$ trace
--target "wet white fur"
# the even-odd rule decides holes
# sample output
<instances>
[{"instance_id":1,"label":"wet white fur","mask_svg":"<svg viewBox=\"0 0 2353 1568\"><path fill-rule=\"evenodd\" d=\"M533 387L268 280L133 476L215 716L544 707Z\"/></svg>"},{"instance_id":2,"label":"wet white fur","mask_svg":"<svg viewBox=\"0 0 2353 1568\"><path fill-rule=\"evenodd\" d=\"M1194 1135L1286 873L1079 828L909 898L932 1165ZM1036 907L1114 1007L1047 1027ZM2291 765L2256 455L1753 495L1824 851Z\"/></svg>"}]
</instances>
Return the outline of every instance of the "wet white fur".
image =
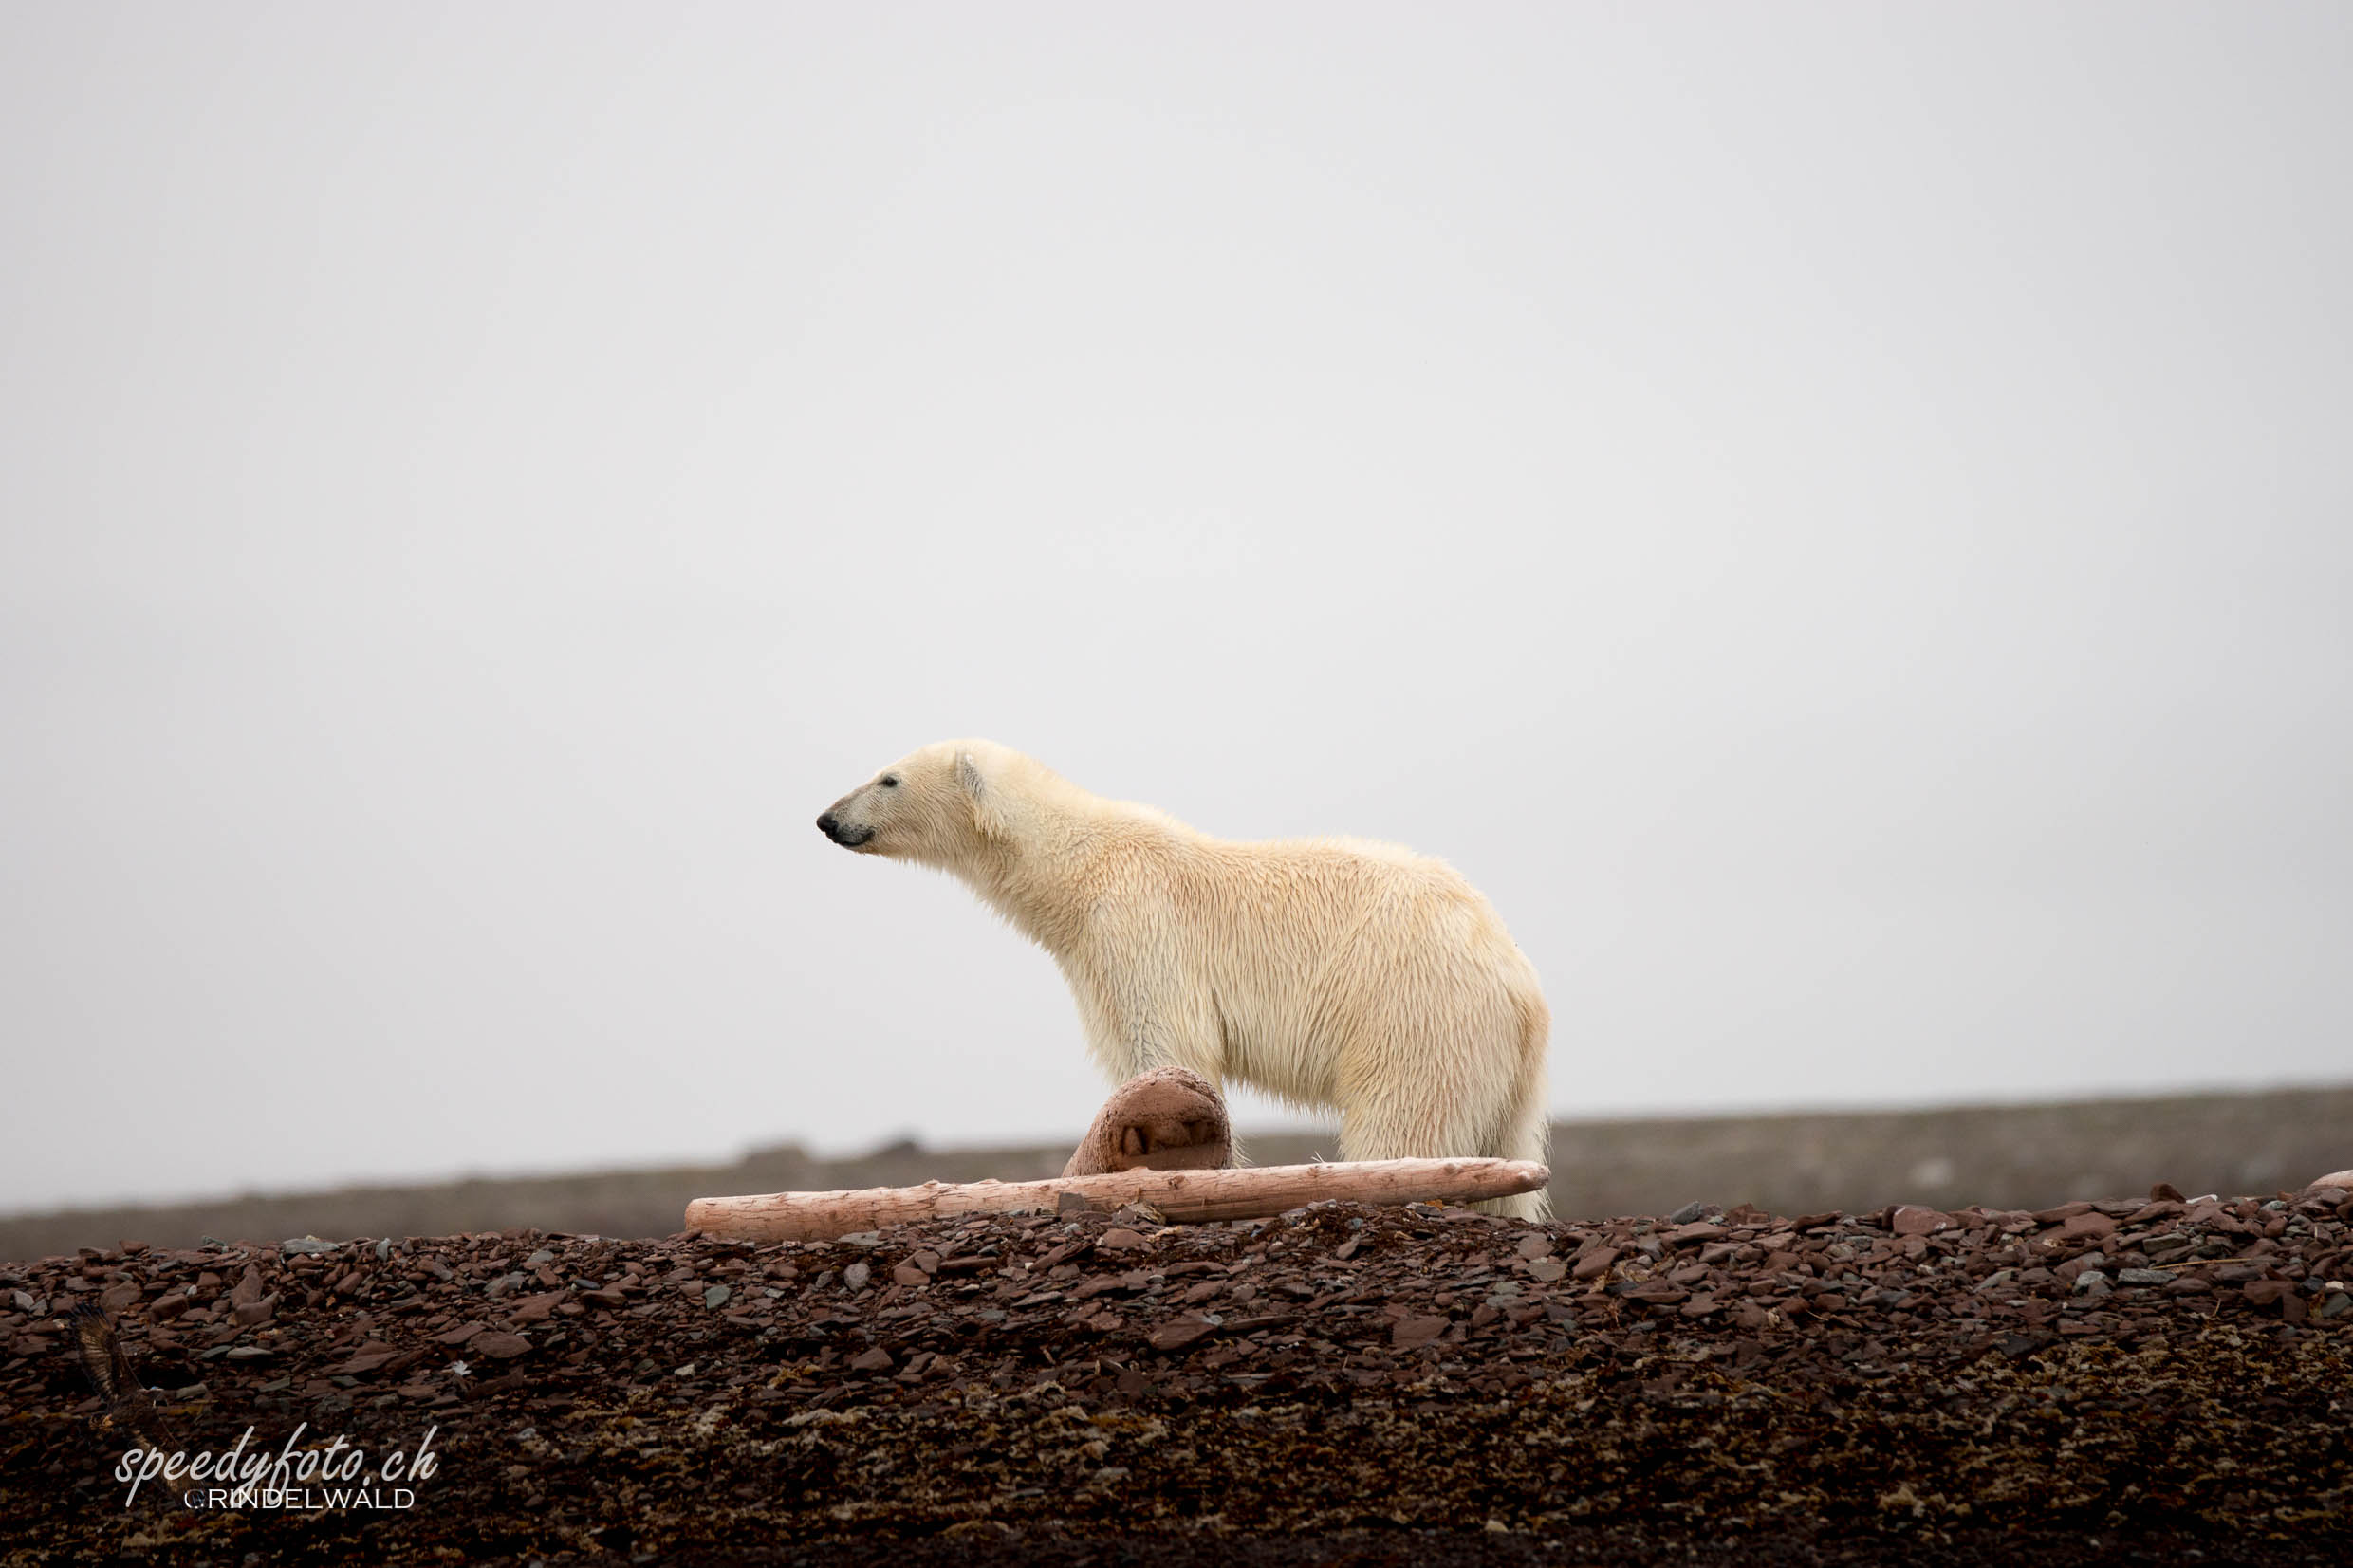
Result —
<instances>
[{"instance_id":1,"label":"wet white fur","mask_svg":"<svg viewBox=\"0 0 2353 1568\"><path fill-rule=\"evenodd\" d=\"M1333 839L1243 842L1214 839L1149 806L1099 799L1026 756L984 740L931 745L892 765L829 808L843 833L872 832L857 849L950 871L1056 959L1076 998L1091 1053L1114 1083L1158 1065L1185 1066L1217 1082L1231 1077L1292 1103L1339 1111L1343 1159L1486 1154L1543 1160L1547 1133L1545 1079L1549 1016L1534 971L1487 901L1447 864L1388 844ZM1486 1206L1530 1218L1546 1211L1541 1192Z\"/></svg>"}]
</instances>

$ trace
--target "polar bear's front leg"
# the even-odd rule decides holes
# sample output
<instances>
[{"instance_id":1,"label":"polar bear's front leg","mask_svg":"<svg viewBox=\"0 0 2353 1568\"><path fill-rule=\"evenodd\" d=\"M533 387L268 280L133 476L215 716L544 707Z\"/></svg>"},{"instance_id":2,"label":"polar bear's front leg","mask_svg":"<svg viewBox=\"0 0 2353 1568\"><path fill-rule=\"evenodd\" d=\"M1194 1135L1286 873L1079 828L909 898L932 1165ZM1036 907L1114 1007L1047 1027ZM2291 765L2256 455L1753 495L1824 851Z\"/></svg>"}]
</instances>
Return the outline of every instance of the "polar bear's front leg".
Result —
<instances>
[{"instance_id":1,"label":"polar bear's front leg","mask_svg":"<svg viewBox=\"0 0 2353 1568\"><path fill-rule=\"evenodd\" d=\"M1100 1066L1114 1082L1123 1082L1142 1073L1163 1067L1183 1067L1217 1084L1223 1076L1221 1042L1206 1009L1185 1005L1181 999L1145 987L1112 986L1094 998L1092 1006L1083 1000L1089 1046Z\"/></svg>"},{"instance_id":2,"label":"polar bear's front leg","mask_svg":"<svg viewBox=\"0 0 2353 1568\"><path fill-rule=\"evenodd\" d=\"M1060 961L1080 1008L1091 1054L1115 1085L1159 1067L1183 1067L1219 1085L1225 1070L1222 1034L1208 988L1188 973L1176 925L1170 911L1149 901L1129 905L1114 900L1096 905L1083 942Z\"/></svg>"},{"instance_id":3,"label":"polar bear's front leg","mask_svg":"<svg viewBox=\"0 0 2353 1568\"><path fill-rule=\"evenodd\" d=\"M1209 984L1189 971L1176 924L1168 910L1148 903L1136 907L1097 905L1084 945L1058 960L1078 1004L1091 1056L1114 1086L1158 1068L1179 1067L1198 1075L1222 1094L1228 1068L1224 1024ZM1248 1163L1241 1143L1229 1135L1230 1159L1235 1165Z\"/></svg>"}]
</instances>

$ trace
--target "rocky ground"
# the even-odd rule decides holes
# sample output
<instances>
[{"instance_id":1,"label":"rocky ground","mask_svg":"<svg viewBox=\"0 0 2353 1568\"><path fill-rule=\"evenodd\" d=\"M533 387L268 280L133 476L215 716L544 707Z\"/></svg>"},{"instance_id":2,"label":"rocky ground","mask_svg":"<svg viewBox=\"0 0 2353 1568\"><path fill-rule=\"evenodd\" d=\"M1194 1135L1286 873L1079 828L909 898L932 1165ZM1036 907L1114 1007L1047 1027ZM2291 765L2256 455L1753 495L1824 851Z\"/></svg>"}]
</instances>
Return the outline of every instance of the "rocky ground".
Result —
<instances>
[{"instance_id":1,"label":"rocky ground","mask_svg":"<svg viewBox=\"0 0 2353 1568\"><path fill-rule=\"evenodd\" d=\"M2353 1116L2353 1083L2265 1091L1898 1111L1828 1111L1556 1122L1547 1153L1555 1212L1583 1215L1667 1212L1699 1195L1790 1214L1875 1208L1896 1199L1946 1207L1967 1202L2036 1209L2086 1194L2141 1190L2162 1178L2190 1192L2261 1192L2345 1166ZM688 1202L699 1196L1057 1176L1072 1152L1067 1139L1049 1146L934 1149L904 1141L851 1157L822 1158L794 1144L754 1151L733 1163L454 1180L0 1215L0 1258L31 1258L139 1238L161 1246L195 1245L203 1237L434 1235L518 1227L655 1238L676 1230ZM1336 1134L1243 1129L1250 1162L1272 1166L1337 1156Z\"/></svg>"},{"instance_id":2,"label":"rocky ground","mask_svg":"<svg viewBox=\"0 0 2353 1568\"><path fill-rule=\"evenodd\" d=\"M2072 1562L2117 1552L2204 1562L2340 1562L2353 1546L2353 1198L2334 1188L2294 1198L2075 1203L2037 1212L1914 1208L1779 1217L1750 1208L1534 1227L1453 1210L1319 1206L1269 1221L1169 1227L1141 1213L975 1218L812 1244L626 1242L545 1233L100 1250L0 1267L0 1562ZM293 1481L317 1503L429 1438L435 1473L406 1482L414 1506L275 1512L181 1505L186 1482L116 1480L118 1458L134 1443L221 1451L251 1427L247 1451L361 1447L361 1476ZM125 1364L157 1395L101 1399L82 1363L83 1302L116 1323Z\"/></svg>"}]
</instances>

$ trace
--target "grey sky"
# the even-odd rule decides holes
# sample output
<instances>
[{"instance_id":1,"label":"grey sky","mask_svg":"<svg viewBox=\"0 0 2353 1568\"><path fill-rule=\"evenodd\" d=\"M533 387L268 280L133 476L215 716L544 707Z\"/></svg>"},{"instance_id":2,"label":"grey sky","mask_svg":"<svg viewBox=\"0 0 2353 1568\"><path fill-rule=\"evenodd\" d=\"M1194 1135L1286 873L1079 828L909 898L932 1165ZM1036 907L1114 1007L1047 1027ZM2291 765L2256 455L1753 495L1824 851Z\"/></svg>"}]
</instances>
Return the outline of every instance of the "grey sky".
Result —
<instances>
[{"instance_id":1,"label":"grey sky","mask_svg":"<svg viewBox=\"0 0 2353 1568\"><path fill-rule=\"evenodd\" d=\"M0 1208L377 1176L724 1156L754 1141L1074 1137L1101 1096L1054 968L945 879L842 854L809 824L834 796L917 744L978 732L1230 837L1344 831L1449 858L1490 894L1547 981L1560 1111L1972 1099L2353 1077L2352 790L2353 12L2341 5L1974 7L0 6Z\"/></svg>"}]
</instances>

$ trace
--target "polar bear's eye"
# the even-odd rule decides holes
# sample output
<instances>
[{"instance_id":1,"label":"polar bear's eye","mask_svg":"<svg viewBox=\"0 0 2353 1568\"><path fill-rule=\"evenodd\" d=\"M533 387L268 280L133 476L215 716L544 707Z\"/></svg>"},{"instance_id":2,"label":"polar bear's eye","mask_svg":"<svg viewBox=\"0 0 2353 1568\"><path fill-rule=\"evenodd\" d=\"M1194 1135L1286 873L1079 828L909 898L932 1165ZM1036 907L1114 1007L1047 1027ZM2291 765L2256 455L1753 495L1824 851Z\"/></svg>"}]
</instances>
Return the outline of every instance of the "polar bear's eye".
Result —
<instances>
[{"instance_id":1,"label":"polar bear's eye","mask_svg":"<svg viewBox=\"0 0 2353 1568\"><path fill-rule=\"evenodd\" d=\"M880 781L882 787L898 787L899 781L896 775L886 775Z\"/></svg>"}]
</instances>

